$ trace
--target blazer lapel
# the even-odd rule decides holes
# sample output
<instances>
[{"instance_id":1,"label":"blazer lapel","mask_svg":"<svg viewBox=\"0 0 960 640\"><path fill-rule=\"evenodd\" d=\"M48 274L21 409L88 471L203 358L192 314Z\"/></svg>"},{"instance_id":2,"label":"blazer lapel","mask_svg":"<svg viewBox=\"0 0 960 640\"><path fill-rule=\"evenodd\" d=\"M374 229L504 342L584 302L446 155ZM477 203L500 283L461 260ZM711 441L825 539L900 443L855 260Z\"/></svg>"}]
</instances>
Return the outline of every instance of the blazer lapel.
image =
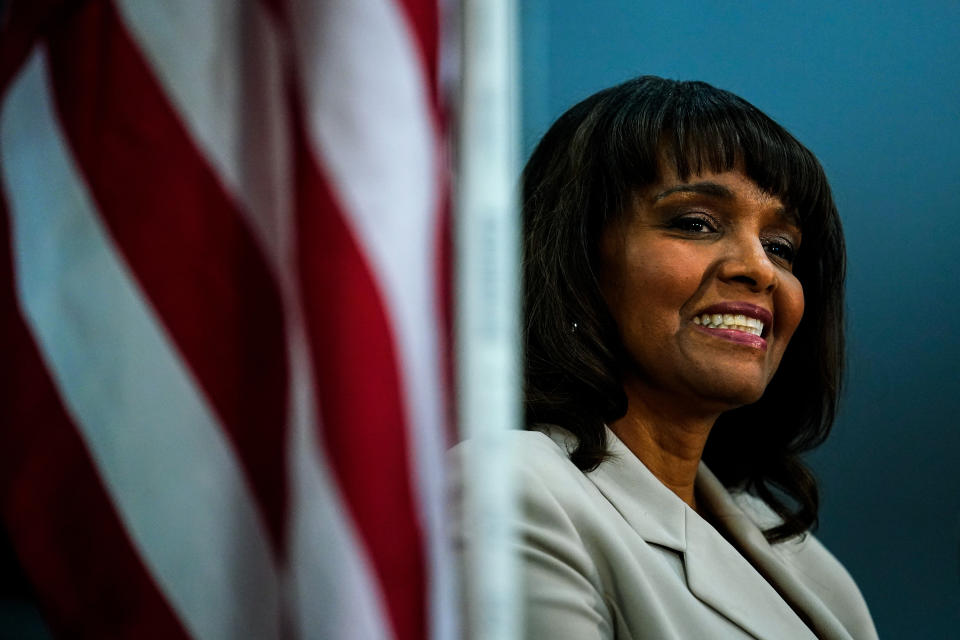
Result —
<instances>
[{"instance_id":1,"label":"blazer lapel","mask_svg":"<svg viewBox=\"0 0 960 640\"><path fill-rule=\"evenodd\" d=\"M610 458L587 475L631 527L647 542L672 549L682 554L689 590L700 600L755 637L765 640L815 639L816 637L777 592L738 551L709 524L657 479L649 469L608 428L607 433ZM561 446L570 451L575 442L565 430L553 428L543 430ZM714 477L721 490L726 491Z\"/></svg>"},{"instance_id":2,"label":"blazer lapel","mask_svg":"<svg viewBox=\"0 0 960 640\"><path fill-rule=\"evenodd\" d=\"M790 639L812 639L817 638L771 585L757 571L748 561L707 522L690 508L686 513L687 537L687 548L683 558L689 588L698 598L756 637L769 640Z\"/></svg>"},{"instance_id":3,"label":"blazer lapel","mask_svg":"<svg viewBox=\"0 0 960 640\"><path fill-rule=\"evenodd\" d=\"M702 462L697 479L697 491L705 506L739 548L741 553L776 587L782 597L795 609L801 612L821 640L851 640L850 634L824 604L798 579L769 544L758 526L736 503L723 485Z\"/></svg>"}]
</instances>

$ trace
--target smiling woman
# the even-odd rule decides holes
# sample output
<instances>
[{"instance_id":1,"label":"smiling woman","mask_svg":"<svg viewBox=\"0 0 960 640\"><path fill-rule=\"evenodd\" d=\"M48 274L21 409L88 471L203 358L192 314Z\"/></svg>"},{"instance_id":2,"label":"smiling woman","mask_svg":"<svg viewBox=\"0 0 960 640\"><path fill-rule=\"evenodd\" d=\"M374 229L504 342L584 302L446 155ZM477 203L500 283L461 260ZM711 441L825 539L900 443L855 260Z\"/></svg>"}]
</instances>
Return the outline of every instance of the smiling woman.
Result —
<instances>
[{"instance_id":1,"label":"smiling woman","mask_svg":"<svg viewBox=\"0 0 960 640\"><path fill-rule=\"evenodd\" d=\"M841 228L826 177L815 157L780 126L741 98L703 83L641 77L591 96L562 115L537 146L524 172L525 398L528 431L515 434L522 508L519 522L528 638L876 638L875 629L861 594L843 567L809 533L817 521L818 495L815 481L798 456L824 440L835 415L842 369L844 250ZM469 522L461 524L461 538L471 537ZM471 456L470 442L456 453Z\"/></svg>"}]
</instances>

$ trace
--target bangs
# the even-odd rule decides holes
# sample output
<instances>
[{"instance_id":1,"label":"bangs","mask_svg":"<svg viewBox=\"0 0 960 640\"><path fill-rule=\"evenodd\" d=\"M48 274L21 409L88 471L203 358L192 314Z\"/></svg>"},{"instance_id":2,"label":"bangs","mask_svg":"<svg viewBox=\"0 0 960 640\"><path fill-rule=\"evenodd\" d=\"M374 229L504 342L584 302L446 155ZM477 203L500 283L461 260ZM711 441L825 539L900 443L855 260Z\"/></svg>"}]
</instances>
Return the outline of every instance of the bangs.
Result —
<instances>
[{"instance_id":1,"label":"bangs","mask_svg":"<svg viewBox=\"0 0 960 640\"><path fill-rule=\"evenodd\" d=\"M826 175L813 154L782 127L746 101L731 93L700 82L678 82L646 77L635 80L629 96L611 123L615 138L607 141L616 149L610 149L608 168L614 171L624 183L637 187L647 186L660 178L662 158L673 162L677 175L684 180L699 173L741 170L764 191L779 198L796 216L805 230L818 229L826 222L823 218L833 206Z\"/></svg>"}]
</instances>

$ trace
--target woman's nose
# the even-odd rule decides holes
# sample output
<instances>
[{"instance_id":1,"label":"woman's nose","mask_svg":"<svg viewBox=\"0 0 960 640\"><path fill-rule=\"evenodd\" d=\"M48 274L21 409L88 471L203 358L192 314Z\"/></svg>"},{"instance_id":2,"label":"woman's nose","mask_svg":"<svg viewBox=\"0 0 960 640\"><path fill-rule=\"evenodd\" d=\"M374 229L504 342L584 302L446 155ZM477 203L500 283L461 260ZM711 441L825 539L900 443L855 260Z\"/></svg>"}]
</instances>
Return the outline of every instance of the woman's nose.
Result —
<instances>
[{"instance_id":1,"label":"woman's nose","mask_svg":"<svg viewBox=\"0 0 960 640\"><path fill-rule=\"evenodd\" d=\"M720 279L731 284L736 283L749 287L750 291L768 293L773 291L777 284L777 269L760 240L754 238L732 242L728 253L724 258L720 266L719 273Z\"/></svg>"}]
</instances>

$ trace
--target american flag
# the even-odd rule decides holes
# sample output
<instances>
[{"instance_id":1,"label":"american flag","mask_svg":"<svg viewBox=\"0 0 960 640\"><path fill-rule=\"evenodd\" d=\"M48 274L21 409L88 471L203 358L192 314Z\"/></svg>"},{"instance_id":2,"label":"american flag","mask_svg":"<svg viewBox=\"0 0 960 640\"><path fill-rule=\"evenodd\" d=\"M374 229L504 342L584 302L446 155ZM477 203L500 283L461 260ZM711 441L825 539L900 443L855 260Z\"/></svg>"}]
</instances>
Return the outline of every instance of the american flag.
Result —
<instances>
[{"instance_id":1,"label":"american flag","mask_svg":"<svg viewBox=\"0 0 960 640\"><path fill-rule=\"evenodd\" d=\"M442 458L447 441L447 268L445 151L438 100L438 7L428 0L14 0L7 8L0 34L0 419L0 510L13 547L54 635L99 638L449 638L455 636L453 570L444 544Z\"/></svg>"}]
</instances>

